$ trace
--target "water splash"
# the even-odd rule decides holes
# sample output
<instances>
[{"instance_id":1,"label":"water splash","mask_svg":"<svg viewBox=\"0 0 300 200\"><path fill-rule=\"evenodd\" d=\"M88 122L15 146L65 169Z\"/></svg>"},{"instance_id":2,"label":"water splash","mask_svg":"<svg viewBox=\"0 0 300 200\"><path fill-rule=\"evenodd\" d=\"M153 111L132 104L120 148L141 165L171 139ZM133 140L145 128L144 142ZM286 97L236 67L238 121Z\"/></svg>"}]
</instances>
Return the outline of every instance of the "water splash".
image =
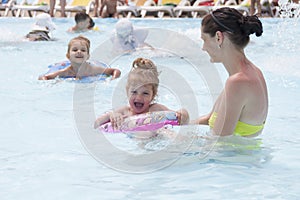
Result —
<instances>
[{"instance_id":1,"label":"water splash","mask_svg":"<svg viewBox=\"0 0 300 200\"><path fill-rule=\"evenodd\" d=\"M291 0L279 0L278 5L279 3L280 9L280 17L285 18L299 18L300 16L300 5L297 3L295 3Z\"/></svg>"},{"instance_id":2,"label":"water splash","mask_svg":"<svg viewBox=\"0 0 300 200\"><path fill-rule=\"evenodd\" d=\"M6 28L5 28L1 30L0 35L0 43L9 43L9 42L13 43L22 42L24 40L23 36L17 34L11 30L10 30Z\"/></svg>"}]
</instances>

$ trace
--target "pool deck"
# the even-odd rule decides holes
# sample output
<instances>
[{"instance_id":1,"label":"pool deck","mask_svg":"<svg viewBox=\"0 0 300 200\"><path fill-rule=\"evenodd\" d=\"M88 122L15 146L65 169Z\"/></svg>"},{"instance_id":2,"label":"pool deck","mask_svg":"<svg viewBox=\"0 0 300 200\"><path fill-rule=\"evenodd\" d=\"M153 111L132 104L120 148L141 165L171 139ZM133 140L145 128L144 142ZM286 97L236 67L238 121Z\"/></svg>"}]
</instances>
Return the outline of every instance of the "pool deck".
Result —
<instances>
[{"instance_id":1,"label":"pool deck","mask_svg":"<svg viewBox=\"0 0 300 200\"><path fill-rule=\"evenodd\" d=\"M124 6L124 8L117 9L119 13L118 17L121 18L201 18L212 10L213 10L222 6L197 6L196 9L201 9L195 11L195 6L181 6L174 7L168 6L156 6L140 7L136 7L135 12L136 10L136 15L132 14L128 14L130 6ZM279 17L279 8L272 6L262 6L262 17ZM5 16L5 10L2 8L0 11L0 17L10 17L14 17L17 12L17 9L9 9L7 16ZM250 7L242 6L231 6L241 11L244 15L249 15L249 11ZM56 10L54 18L61 18L61 12ZM28 11L24 9L24 15L21 17L31 17ZM74 17L76 12L72 11L67 13L68 17ZM36 16L39 12L40 13L44 11L32 11L32 16ZM177 7L179 8L183 7L184 9L180 11L180 15L176 10ZM94 17L94 12L92 9L89 13L90 16ZM274 13L278 11L275 15ZM167 8L164 7L169 7Z\"/></svg>"}]
</instances>

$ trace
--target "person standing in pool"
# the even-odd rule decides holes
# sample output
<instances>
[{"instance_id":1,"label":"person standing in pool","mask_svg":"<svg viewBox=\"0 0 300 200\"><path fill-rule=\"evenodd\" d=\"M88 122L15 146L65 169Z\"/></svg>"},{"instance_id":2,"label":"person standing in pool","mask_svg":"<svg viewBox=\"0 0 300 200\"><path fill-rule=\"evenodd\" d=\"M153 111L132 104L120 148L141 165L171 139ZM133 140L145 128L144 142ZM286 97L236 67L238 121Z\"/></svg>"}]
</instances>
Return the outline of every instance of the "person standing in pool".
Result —
<instances>
[{"instance_id":1,"label":"person standing in pool","mask_svg":"<svg viewBox=\"0 0 300 200\"><path fill-rule=\"evenodd\" d=\"M100 9L99 14L100 12L100 17L105 18L118 18L117 7L117 5L118 1L116 0L98 0L101 1L100 4Z\"/></svg>"},{"instance_id":2,"label":"person standing in pool","mask_svg":"<svg viewBox=\"0 0 300 200\"><path fill-rule=\"evenodd\" d=\"M57 77L64 78L71 78L69 77L80 79L84 77L91 76L96 76L101 74L105 74L113 76L112 77L112 79L118 78L121 74L120 70L113 68L107 68L100 66L93 66L88 62L86 61L89 59L90 55L89 53L90 49L90 40L82 36L78 36L70 40L66 56L72 64L70 66L52 73L46 74L39 77L39 80L46 80L53 79Z\"/></svg>"},{"instance_id":3,"label":"person standing in pool","mask_svg":"<svg viewBox=\"0 0 300 200\"><path fill-rule=\"evenodd\" d=\"M250 6L250 15L254 15L257 8L257 12L256 15L260 17L261 17L261 1L259 0L251 0L250 3L251 1Z\"/></svg>"},{"instance_id":4,"label":"person standing in pool","mask_svg":"<svg viewBox=\"0 0 300 200\"><path fill-rule=\"evenodd\" d=\"M54 14L55 16L54 9L55 11L56 0L50 0L50 8L49 13L51 17L55 17ZM61 13L61 17L66 17L65 11L66 1L67 0L60 0Z\"/></svg>"},{"instance_id":5,"label":"person standing in pool","mask_svg":"<svg viewBox=\"0 0 300 200\"><path fill-rule=\"evenodd\" d=\"M131 71L129 72L126 87L127 96L129 100L129 105L124 106L112 112L105 113L95 120L94 127L96 128L110 121L114 130L119 130L125 118L128 117L149 112L162 111L171 111L167 107L161 104L153 102L157 94L159 83L159 74L156 66L151 60L143 58L138 58L133 62ZM176 111L177 117L179 124L187 124L189 121L189 114L185 109L181 109Z\"/></svg>"},{"instance_id":6,"label":"person standing in pool","mask_svg":"<svg viewBox=\"0 0 300 200\"><path fill-rule=\"evenodd\" d=\"M223 7L214 11L203 18L201 26L201 38L203 41L203 50L209 54L211 62L216 63L222 63L229 75L223 90L217 99L210 113L197 119L194 123L201 124L206 124L211 127L213 134L224 136L228 135L251 136L255 136L261 133L267 117L268 111L268 93L266 83L263 75L260 69L246 57L244 50L250 39L249 35L254 34L258 37L262 35L263 31L262 23L257 16L244 16L235 9Z\"/></svg>"}]
</instances>

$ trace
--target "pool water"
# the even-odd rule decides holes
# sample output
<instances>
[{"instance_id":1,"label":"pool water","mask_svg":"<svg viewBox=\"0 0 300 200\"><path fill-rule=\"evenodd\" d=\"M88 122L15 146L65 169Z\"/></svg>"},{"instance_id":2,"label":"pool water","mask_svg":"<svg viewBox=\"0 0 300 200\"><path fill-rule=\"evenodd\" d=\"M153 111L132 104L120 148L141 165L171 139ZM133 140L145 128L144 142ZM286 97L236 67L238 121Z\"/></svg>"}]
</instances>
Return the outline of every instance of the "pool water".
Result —
<instances>
[{"instance_id":1,"label":"pool water","mask_svg":"<svg viewBox=\"0 0 300 200\"><path fill-rule=\"evenodd\" d=\"M160 150L171 144L172 156L165 160L159 158L151 167L132 162L129 164L140 173L122 168L128 160L120 155L114 154L105 147L103 141L96 141L97 148L101 150L105 159L109 158L119 165L108 164L91 153L84 141L78 120L77 106L93 105L94 111L94 119L88 121L92 127L95 117L115 106L126 102L123 88L125 79L87 83L79 83L69 80L37 81L38 76L46 71L49 64L66 60L67 45L70 39L78 34L65 32L74 23L73 19L53 19L58 28L53 34L56 40L49 42L23 42L23 37L30 29L33 19L0 18L0 47L1 51L0 62L1 77L0 82L1 131L0 136L0 199L221 199L299 199L300 177L299 169L300 141L299 137L300 103L299 87L300 83L299 55L300 49L300 25L297 19L262 19L264 32L260 38L251 35L251 41L245 51L249 58L262 69L268 85L270 105L268 118L263 133L255 139L229 138L222 139L212 148L204 138L185 141L159 138L144 142L137 141L125 135L119 134L104 136L111 145L134 154L152 154L159 155ZM113 67L118 67L122 72L122 76L126 77L133 59L139 56L149 57L173 74L178 73L191 88L182 95L175 94L166 87L160 87L157 101L164 103L175 110L186 103L179 104L181 98L191 91L194 96L190 102L196 101L195 111L189 110L193 117L210 111L214 92L207 90L205 79L189 61L171 52L161 50L156 52L150 51L142 51L117 57L109 63ZM201 19L132 19L135 27L162 28L179 33L191 39L201 46L200 34L199 30ZM111 19L96 19L95 23L101 30L94 32L81 33L91 40L91 48L94 58L98 58L99 47L106 51L101 44L109 39L117 20ZM200 126L185 132L185 138L190 136L189 133L204 136L208 128ZM226 80L227 74L221 65L215 64L221 83ZM161 75L162 82L172 78L162 70ZM208 60L207 54L199 56L203 60ZM85 91L95 91L92 96Z\"/></svg>"}]
</instances>

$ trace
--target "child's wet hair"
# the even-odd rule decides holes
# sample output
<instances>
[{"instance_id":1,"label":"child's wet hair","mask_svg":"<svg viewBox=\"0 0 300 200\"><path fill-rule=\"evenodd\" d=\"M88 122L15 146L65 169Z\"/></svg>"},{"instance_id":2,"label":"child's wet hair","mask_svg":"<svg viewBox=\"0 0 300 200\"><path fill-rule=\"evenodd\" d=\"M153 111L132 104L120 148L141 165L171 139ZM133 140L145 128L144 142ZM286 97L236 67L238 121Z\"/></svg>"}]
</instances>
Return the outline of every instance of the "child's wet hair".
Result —
<instances>
[{"instance_id":1,"label":"child's wet hair","mask_svg":"<svg viewBox=\"0 0 300 200\"><path fill-rule=\"evenodd\" d=\"M75 41L77 41L77 40L85 43L87 48L87 52L89 55L90 45L90 41L89 39L85 37L80 35L81 36L74 37L76 38L71 39L68 45L68 49L67 52L68 54L71 48L72 43Z\"/></svg>"},{"instance_id":2,"label":"child's wet hair","mask_svg":"<svg viewBox=\"0 0 300 200\"><path fill-rule=\"evenodd\" d=\"M82 21L85 21L88 17L89 19L89 15L84 12L79 12L77 13L76 13L74 18L76 23L78 23Z\"/></svg>"},{"instance_id":3,"label":"child's wet hair","mask_svg":"<svg viewBox=\"0 0 300 200\"><path fill-rule=\"evenodd\" d=\"M151 60L144 58L138 58L132 63L132 68L128 75L127 85L126 86L127 93L130 86L130 85L134 84L138 87L140 87L144 85L152 85L153 89L153 94L154 98L157 94L157 93L159 82L159 77L158 79L159 74L156 66Z\"/></svg>"},{"instance_id":4,"label":"child's wet hair","mask_svg":"<svg viewBox=\"0 0 300 200\"><path fill-rule=\"evenodd\" d=\"M156 75L157 77L158 75L158 73L156 65L150 60L148 59L142 58L138 58L133 62L132 66L132 70L139 69L152 70Z\"/></svg>"}]
</instances>

